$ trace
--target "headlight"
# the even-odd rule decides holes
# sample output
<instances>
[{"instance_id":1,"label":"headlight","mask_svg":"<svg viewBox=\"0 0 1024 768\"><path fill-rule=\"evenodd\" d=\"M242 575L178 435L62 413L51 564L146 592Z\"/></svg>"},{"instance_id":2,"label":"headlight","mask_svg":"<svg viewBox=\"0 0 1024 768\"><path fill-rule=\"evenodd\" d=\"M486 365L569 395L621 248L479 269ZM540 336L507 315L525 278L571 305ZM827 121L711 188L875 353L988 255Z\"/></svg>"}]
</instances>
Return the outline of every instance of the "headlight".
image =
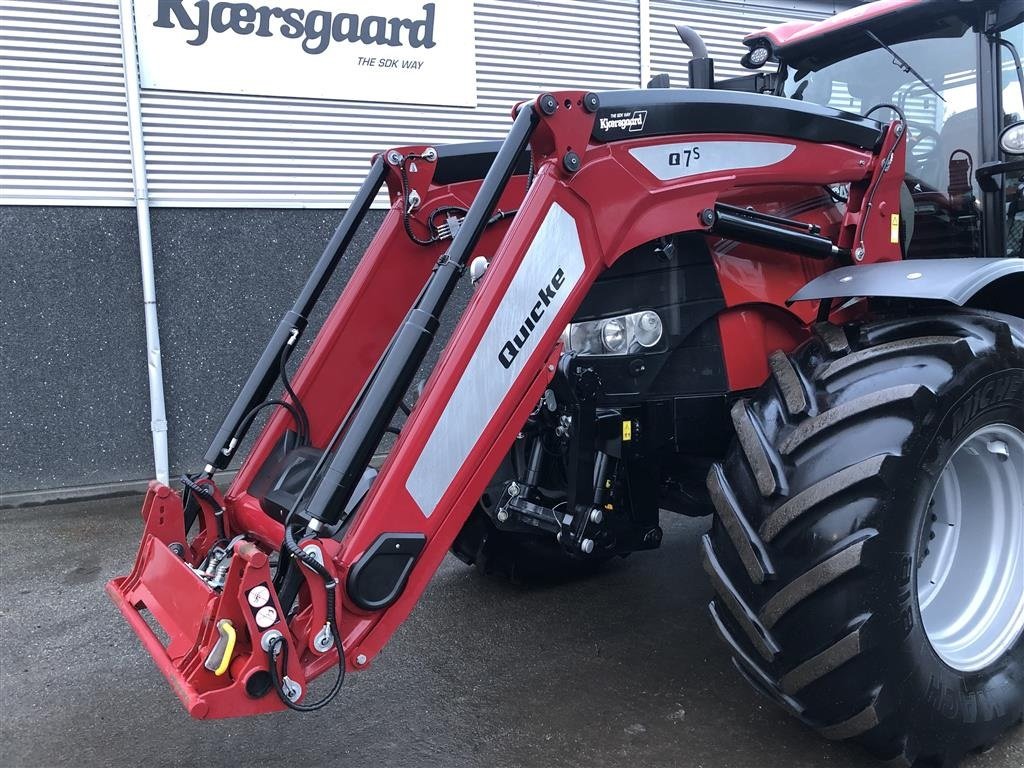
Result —
<instances>
[{"instance_id":1,"label":"headlight","mask_svg":"<svg viewBox=\"0 0 1024 768\"><path fill-rule=\"evenodd\" d=\"M1000 145L1004 152L1011 155L1020 155L1024 154L1024 122L1018 122L1011 125L1004 130L1000 137Z\"/></svg>"},{"instance_id":2,"label":"headlight","mask_svg":"<svg viewBox=\"0 0 1024 768\"><path fill-rule=\"evenodd\" d=\"M619 354L627 351L628 347L627 328L625 318L612 318L604 322L601 328L601 339L605 350L614 354Z\"/></svg>"},{"instance_id":3,"label":"headlight","mask_svg":"<svg viewBox=\"0 0 1024 768\"><path fill-rule=\"evenodd\" d=\"M637 346L645 348L653 347L661 340L663 333L663 323L659 315L651 309L627 315L571 324L563 335L563 341L568 350L580 355L623 355L636 350Z\"/></svg>"}]
</instances>

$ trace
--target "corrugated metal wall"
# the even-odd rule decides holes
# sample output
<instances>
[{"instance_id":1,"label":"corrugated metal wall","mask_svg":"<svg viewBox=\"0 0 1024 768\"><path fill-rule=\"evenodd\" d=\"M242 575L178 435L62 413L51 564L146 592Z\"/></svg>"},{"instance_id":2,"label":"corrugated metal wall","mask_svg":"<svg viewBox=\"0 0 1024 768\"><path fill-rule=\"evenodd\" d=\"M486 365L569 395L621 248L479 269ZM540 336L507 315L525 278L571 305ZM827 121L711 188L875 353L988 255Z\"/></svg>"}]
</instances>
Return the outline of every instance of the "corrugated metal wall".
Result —
<instances>
[{"instance_id":1,"label":"corrugated metal wall","mask_svg":"<svg viewBox=\"0 0 1024 768\"><path fill-rule=\"evenodd\" d=\"M510 105L544 90L577 87L606 89L638 87L646 63L652 72L671 72L674 82L683 86L688 53L676 37L674 23L689 23L705 36L722 77L740 73L741 36L761 26L796 18L819 18L835 10L834 2L634 0L476 0L475 5L478 108L458 108L388 105L384 93L378 103L155 91L142 93L150 203L163 206L266 207L346 207L373 152L391 145L499 138L508 130ZM132 187L117 0L0 0L0 105L1 202L11 204L130 205ZM649 47L640 30L641 16L649 16ZM641 61L641 49L649 51L650 62Z\"/></svg>"},{"instance_id":2,"label":"corrugated metal wall","mask_svg":"<svg viewBox=\"0 0 1024 768\"><path fill-rule=\"evenodd\" d=\"M475 3L478 105L477 109L216 95L150 91L143 93L143 118L146 140L151 201L158 205L345 206L363 177L371 154L387 146L501 138L509 128L511 105L546 88L577 87L618 88L635 86L639 79L639 20L636 0L512 2L492 1Z\"/></svg>"},{"instance_id":3,"label":"corrugated metal wall","mask_svg":"<svg viewBox=\"0 0 1024 768\"><path fill-rule=\"evenodd\" d=\"M132 181L118 5L117 0L3 0L0 4L0 187L3 203L117 205L132 205Z\"/></svg>"}]
</instances>

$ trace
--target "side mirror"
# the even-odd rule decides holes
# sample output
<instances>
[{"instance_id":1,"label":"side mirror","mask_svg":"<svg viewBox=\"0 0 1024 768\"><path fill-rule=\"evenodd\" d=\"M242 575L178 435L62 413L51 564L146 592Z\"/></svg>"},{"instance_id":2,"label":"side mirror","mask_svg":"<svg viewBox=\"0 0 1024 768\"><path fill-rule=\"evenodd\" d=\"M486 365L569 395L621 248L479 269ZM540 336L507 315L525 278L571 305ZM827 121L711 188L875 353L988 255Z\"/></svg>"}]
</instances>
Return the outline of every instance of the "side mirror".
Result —
<instances>
[{"instance_id":1,"label":"side mirror","mask_svg":"<svg viewBox=\"0 0 1024 768\"><path fill-rule=\"evenodd\" d=\"M1024 155L1024 121L1013 124L1004 129L1000 135L999 142L1001 148L1007 155Z\"/></svg>"}]
</instances>

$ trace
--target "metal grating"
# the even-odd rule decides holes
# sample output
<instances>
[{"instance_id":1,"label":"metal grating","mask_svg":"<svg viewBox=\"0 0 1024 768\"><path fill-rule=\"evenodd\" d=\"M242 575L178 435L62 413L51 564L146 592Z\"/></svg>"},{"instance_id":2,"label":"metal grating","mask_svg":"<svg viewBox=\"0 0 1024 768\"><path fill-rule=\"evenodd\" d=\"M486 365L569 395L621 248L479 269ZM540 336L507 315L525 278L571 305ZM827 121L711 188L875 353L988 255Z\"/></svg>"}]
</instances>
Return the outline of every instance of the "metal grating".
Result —
<instances>
[{"instance_id":1,"label":"metal grating","mask_svg":"<svg viewBox=\"0 0 1024 768\"><path fill-rule=\"evenodd\" d=\"M637 87L640 75L638 6L636 0L577 2L491 0L475 4L478 105L475 109L152 91L143 92L143 116L151 201L157 205L202 206L345 207L363 178L372 152L394 145L502 138L510 125L510 110L515 102L549 89L580 87L600 89Z\"/></svg>"},{"instance_id":2,"label":"metal grating","mask_svg":"<svg viewBox=\"0 0 1024 768\"><path fill-rule=\"evenodd\" d=\"M87 2L48 0L3 0L0 9L0 188L4 203L54 204L129 205L133 202L131 166L118 8L117 0L91 0Z\"/></svg>"},{"instance_id":3,"label":"metal grating","mask_svg":"<svg viewBox=\"0 0 1024 768\"><path fill-rule=\"evenodd\" d=\"M651 0L651 74L668 73L674 86L686 86L688 82L687 65L690 59L689 50L681 43L674 26L681 23L693 27L703 38L707 44L710 56L715 59L715 72L718 79L751 74L738 63L747 49L741 42L745 36L770 25L798 20L820 20L850 6L851 2L748 2L744 0L718 0L714 2L698 2L687 0Z\"/></svg>"}]
</instances>

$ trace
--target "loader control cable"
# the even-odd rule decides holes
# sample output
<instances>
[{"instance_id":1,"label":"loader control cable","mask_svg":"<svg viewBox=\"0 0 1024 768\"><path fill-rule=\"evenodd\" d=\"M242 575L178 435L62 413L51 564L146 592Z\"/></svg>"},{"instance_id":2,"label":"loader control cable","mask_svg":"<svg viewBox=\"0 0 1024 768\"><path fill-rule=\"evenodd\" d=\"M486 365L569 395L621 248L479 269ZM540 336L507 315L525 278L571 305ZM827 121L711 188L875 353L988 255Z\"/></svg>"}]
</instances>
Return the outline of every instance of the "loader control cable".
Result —
<instances>
[{"instance_id":1,"label":"loader control cable","mask_svg":"<svg viewBox=\"0 0 1024 768\"><path fill-rule=\"evenodd\" d=\"M461 227L461 223L468 213L468 209L460 206L441 206L433 210L426 218L426 224L429 234L428 238L421 238L412 230L412 214L418 203L418 197L409 184L407 163L425 157L415 154L411 154L402 158L399 167L402 182L403 210L403 226L407 235L412 242L422 246L429 246L446 239L454 239ZM519 209L504 211L498 209L487 222L488 226L515 215ZM439 224L439 217L444 217L444 221ZM531 156L531 178L532 176L532 154Z\"/></svg>"},{"instance_id":2,"label":"loader control cable","mask_svg":"<svg viewBox=\"0 0 1024 768\"><path fill-rule=\"evenodd\" d=\"M297 334L293 334L292 339L282 347L278 362L279 377L287 394L290 398L291 402L279 399L266 400L254 406L246 412L240 421L229 445L233 448L235 444L235 435L245 434L260 411L266 407L275 406L280 406L289 412L295 425L299 445L309 445L311 441L310 424L308 415L299 397L292 387L286 366L292 352Z\"/></svg>"},{"instance_id":3,"label":"loader control cable","mask_svg":"<svg viewBox=\"0 0 1024 768\"><path fill-rule=\"evenodd\" d=\"M277 666L277 658L280 654L283 669L287 672L288 651L286 642L283 636L277 636L269 641L267 651L269 671L274 689L280 700L290 709L301 712L313 712L325 707L338 695L345 678L345 658L336 618L336 591L338 583L326 568L312 555L302 550L295 541L291 527L285 525L284 548L297 560L321 577L324 581L326 605L326 618L338 657L338 674L330 691L320 700L311 704L299 704L290 699L284 687L282 677Z\"/></svg>"},{"instance_id":4,"label":"loader control cable","mask_svg":"<svg viewBox=\"0 0 1024 768\"><path fill-rule=\"evenodd\" d=\"M214 507L214 513L218 529L217 533L219 541L226 540L226 535L223 520L223 516L224 510L217 500L213 489L208 485L199 482L186 474L183 474L180 479L181 483L190 493L203 499L209 503Z\"/></svg>"},{"instance_id":5,"label":"loader control cable","mask_svg":"<svg viewBox=\"0 0 1024 768\"><path fill-rule=\"evenodd\" d=\"M292 352L295 348L293 339L282 348L279 363L280 378L286 392L290 398L301 421L296 424L299 434L299 443L305 445L311 443L311 429L308 414L300 399L293 389L287 370L287 364Z\"/></svg>"}]
</instances>

